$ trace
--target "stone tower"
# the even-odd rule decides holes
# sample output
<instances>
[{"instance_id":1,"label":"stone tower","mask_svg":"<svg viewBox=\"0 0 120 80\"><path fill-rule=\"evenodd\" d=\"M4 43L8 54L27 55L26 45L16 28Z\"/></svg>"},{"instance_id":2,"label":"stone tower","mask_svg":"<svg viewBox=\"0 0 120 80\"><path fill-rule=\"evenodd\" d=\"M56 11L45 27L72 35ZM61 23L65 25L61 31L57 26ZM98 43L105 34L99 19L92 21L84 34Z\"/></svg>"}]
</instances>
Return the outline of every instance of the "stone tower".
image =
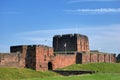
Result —
<instances>
[{"instance_id":1,"label":"stone tower","mask_svg":"<svg viewBox=\"0 0 120 80\"><path fill-rule=\"evenodd\" d=\"M58 52L69 51L67 52L71 51L70 52L74 51L79 52L88 52L89 50L89 41L87 36L86 35L76 34L66 34L62 35L55 35L53 38L53 44L54 52Z\"/></svg>"}]
</instances>

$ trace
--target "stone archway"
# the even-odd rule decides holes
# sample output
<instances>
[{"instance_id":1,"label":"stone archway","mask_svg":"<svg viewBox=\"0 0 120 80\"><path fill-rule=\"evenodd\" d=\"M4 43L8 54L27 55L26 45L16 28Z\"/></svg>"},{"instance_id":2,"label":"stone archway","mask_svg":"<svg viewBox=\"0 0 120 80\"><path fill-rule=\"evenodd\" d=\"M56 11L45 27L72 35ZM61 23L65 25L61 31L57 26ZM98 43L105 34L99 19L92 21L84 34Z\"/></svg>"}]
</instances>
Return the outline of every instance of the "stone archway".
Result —
<instances>
[{"instance_id":1,"label":"stone archway","mask_svg":"<svg viewBox=\"0 0 120 80\"><path fill-rule=\"evenodd\" d=\"M48 62L48 70L52 70L53 68L52 63L50 62Z\"/></svg>"}]
</instances>

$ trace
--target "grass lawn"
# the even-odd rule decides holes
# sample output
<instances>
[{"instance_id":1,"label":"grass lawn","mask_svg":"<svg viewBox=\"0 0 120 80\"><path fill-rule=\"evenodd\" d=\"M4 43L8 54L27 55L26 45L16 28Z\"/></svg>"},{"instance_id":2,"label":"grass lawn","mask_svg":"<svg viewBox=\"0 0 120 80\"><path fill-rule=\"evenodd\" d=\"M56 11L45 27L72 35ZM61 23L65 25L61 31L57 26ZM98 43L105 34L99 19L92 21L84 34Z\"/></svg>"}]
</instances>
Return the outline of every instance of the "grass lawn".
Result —
<instances>
[{"instance_id":1,"label":"grass lawn","mask_svg":"<svg viewBox=\"0 0 120 80\"><path fill-rule=\"evenodd\" d=\"M21 68L0 68L0 80L16 80L25 79L25 80L29 78L41 78L50 77L53 76L51 77L57 76L55 77L59 76L59 75L53 72L49 71L41 72L43 71L37 71L29 69Z\"/></svg>"},{"instance_id":2,"label":"grass lawn","mask_svg":"<svg viewBox=\"0 0 120 80\"><path fill-rule=\"evenodd\" d=\"M92 63L88 64L76 64L66 67L59 69L62 70L90 70L104 73L120 73L120 64L118 63Z\"/></svg>"},{"instance_id":3,"label":"grass lawn","mask_svg":"<svg viewBox=\"0 0 120 80\"><path fill-rule=\"evenodd\" d=\"M26 79L27 80L119 80L120 78L120 74L116 73L98 73L96 74L91 74L90 76L90 74L75 76L68 76L54 77L44 78L40 78Z\"/></svg>"},{"instance_id":4,"label":"grass lawn","mask_svg":"<svg viewBox=\"0 0 120 80\"><path fill-rule=\"evenodd\" d=\"M62 70L90 70L97 71L97 73L93 74L82 75L76 76L62 76L53 72L49 71L41 72L43 71L37 71L29 69L21 68L0 68L0 80L68 80L66 79L71 80L119 80L120 78L120 64L112 63L93 63L89 64L77 64L66 67L61 69Z\"/></svg>"}]
</instances>

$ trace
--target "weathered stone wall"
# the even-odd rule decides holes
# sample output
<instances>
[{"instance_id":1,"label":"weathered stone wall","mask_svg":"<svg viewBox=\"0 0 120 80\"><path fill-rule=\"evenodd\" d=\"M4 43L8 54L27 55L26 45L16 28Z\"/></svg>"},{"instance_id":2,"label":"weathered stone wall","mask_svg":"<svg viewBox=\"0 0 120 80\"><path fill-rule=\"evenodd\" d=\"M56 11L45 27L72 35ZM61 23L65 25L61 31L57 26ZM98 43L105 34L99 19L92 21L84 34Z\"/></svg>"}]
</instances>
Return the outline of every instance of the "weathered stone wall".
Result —
<instances>
[{"instance_id":1,"label":"weathered stone wall","mask_svg":"<svg viewBox=\"0 0 120 80\"><path fill-rule=\"evenodd\" d=\"M28 46L30 45L21 45L17 46L11 46L10 48L10 52L13 53L21 53L21 57L19 58L21 58L20 63L21 67L26 67L27 63L26 65L26 57L28 49Z\"/></svg>"},{"instance_id":2,"label":"weathered stone wall","mask_svg":"<svg viewBox=\"0 0 120 80\"><path fill-rule=\"evenodd\" d=\"M36 70L48 70L48 64L52 59L53 55L54 56L53 52L53 48L45 46L36 46ZM51 66L52 66L52 65L51 64Z\"/></svg>"},{"instance_id":3,"label":"weathered stone wall","mask_svg":"<svg viewBox=\"0 0 120 80\"><path fill-rule=\"evenodd\" d=\"M78 34L74 34L75 37L77 37L77 45L76 43L77 47L77 52L89 52L89 41L87 36Z\"/></svg>"},{"instance_id":4,"label":"weathered stone wall","mask_svg":"<svg viewBox=\"0 0 120 80\"><path fill-rule=\"evenodd\" d=\"M104 60L103 58L104 62L112 62L110 61L111 57L110 58L111 54L104 54ZM102 59L101 58L101 60L102 60Z\"/></svg>"},{"instance_id":5,"label":"weathered stone wall","mask_svg":"<svg viewBox=\"0 0 120 80\"><path fill-rule=\"evenodd\" d=\"M25 60L21 59L21 54L19 53L0 53L0 66L1 66L5 67L3 66L10 67L23 67L22 63L24 63L24 61Z\"/></svg>"},{"instance_id":6,"label":"weathered stone wall","mask_svg":"<svg viewBox=\"0 0 120 80\"><path fill-rule=\"evenodd\" d=\"M98 58L99 60L98 55L99 54L90 54L90 60L92 63L100 61L98 60Z\"/></svg>"},{"instance_id":7,"label":"weathered stone wall","mask_svg":"<svg viewBox=\"0 0 120 80\"><path fill-rule=\"evenodd\" d=\"M35 61L36 63L35 59L36 61L35 56L36 58L35 53L35 49L34 45L21 45L17 46L11 46L10 49L11 53L14 52L21 52L21 60L20 64L24 67L28 68L35 69Z\"/></svg>"},{"instance_id":8,"label":"weathered stone wall","mask_svg":"<svg viewBox=\"0 0 120 80\"><path fill-rule=\"evenodd\" d=\"M16 52L23 53L21 54L22 58L26 58L26 55L28 46L32 46L30 45L21 45L17 46L11 46L10 48L10 52L13 53L18 53Z\"/></svg>"},{"instance_id":9,"label":"weathered stone wall","mask_svg":"<svg viewBox=\"0 0 120 80\"><path fill-rule=\"evenodd\" d=\"M99 56L99 62L104 62L104 60L105 56L102 54L98 54ZM97 54L97 53L96 52L96 54Z\"/></svg>"},{"instance_id":10,"label":"weathered stone wall","mask_svg":"<svg viewBox=\"0 0 120 80\"><path fill-rule=\"evenodd\" d=\"M62 35L57 35L53 37L53 44L54 52L65 51L76 51L77 49L76 42L77 44L77 39L74 35L70 34L66 35L64 35L60 36ZM66 44L66 49L65 47Z\"/></svg>"},{"instance_id":11,"label":"weathered stone wall","mask_svg":"<svg viewBox=\"0 0 120 80\"><path fill-rule=\"evenodd\" d=\"M24 62L23 64L21 60L21 65L22 65L27 68L35 69L36 70L48 70L48 64L54 55L53 52L53 48L41 45L22 45L20 46L11 46L11 52L22 52L21 57L21 58L25 60L26 61Z\"/></svg>"},{"instance_id":12,"label":"weathered stone wall","mask_svg":"<svg viewBox=\"0 0 120 80\"><path fill-rule=\"evenodd\" d=\"M90 63L91 62L90 59L91 61L90 57L91 59L90 54L86 53L82 53L82 61L81 59L82 62L80 63Z\"/></svg>"},{"instance_id":13,"label":"weathered stone wall","mask_svg":"<svg viewBox=\"0 0 120 80\"><path fill-rule=\"evenodd\" d=\"M75 51L80 52L85 51L89 51L89 44L88 37L84 35L76 34L72 35L74 34L68 34L64 35L55 35L53 38L53 44L54 52L67 51Z\"/></svg>"},{"instance_id":14,"label":"weathered stone wall","mask_svg":"<svg viewBox=\"0 0 120 80\"><path fill-rule=\"evenodd\" d=\"M116 54L110 54L110 58L111 60L109 61L115 63L116 61Z\"/></svg>"},{"instance_id":15,"label":"weathered stone wall","mask_svg":"<svg viewBox=\"0 0 120 80\"><path fill-rule=\"evenodd\" d=\"M36 56L35 51L36 53L35 48L35 46L34 45L30 45L28 46L27 47L27 51L24 52L26 52L25 63L25 67L27 68L36 69L35 65L36 67Z\"/></svg>"},{"instance_id":16,"label":"weathered stone wall","mask_svg":"<svg viewBox=\"0 0 120 80\"><path fill-rule=\"evenodd\" d=\"M101 62L105 62L112 63L116 62L116 58L115 54L109 54L105 53L97 52L94 53L94 52L90 53L82 53L82 63L90 63Z\"/></svg>"},{"instance_id":17,"label":"weathered stone wall","mask_svg":"<svg viewBox=\"0 0 120 80\"><path fill-rule=\"evenodd\" d=\"M76 54L56 54L56 55L53 61L52 60L53 68L54 69L60 68L71 65L76 63Z\"/></svg>"}]
</instances>

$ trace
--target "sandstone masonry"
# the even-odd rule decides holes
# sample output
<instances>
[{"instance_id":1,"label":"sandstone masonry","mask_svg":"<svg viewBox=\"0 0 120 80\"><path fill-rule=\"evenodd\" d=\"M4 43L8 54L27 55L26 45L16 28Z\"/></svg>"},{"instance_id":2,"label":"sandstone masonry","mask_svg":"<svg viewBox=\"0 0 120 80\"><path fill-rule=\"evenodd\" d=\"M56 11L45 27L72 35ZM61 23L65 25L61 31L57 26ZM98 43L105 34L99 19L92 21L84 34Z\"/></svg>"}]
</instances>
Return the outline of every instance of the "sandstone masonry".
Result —
<instances>
[{"instance_id":1,"label":"sandstone masonry","mask_svg":"<svg viewBox=\"0 0 120 80\"><path fill-rule=\"evenodd\" d=\"M65 47L66 47L66 51L73 51L82 52L83 51L88 52L89 50L89 44L88 37L84 35L78 34L73 34L75 35L71 34L66 34L68 35L55 35L53 38L53 47L55 52L61 51L65 51Z\"/></svg>"},{"instance_id":2,"label":"sandstone masonry","mask_svg":"<svg viewBox=\"0 0 120 80\"><path fill-rule=\"evenodd\" d=\"M89 46L89 41L87 36L86 35L76 34L67 34L63 35L55 35L53 38L53 48L51 47L46 46L42 45L27 45L11 46L10 48L10 52L12 53L0 53L0 66L5 67L3 66L12 67L19 67L30 68L38 71L41 70L53 70L67 66L74 64L83 64L88 63L105 62L109 63L114 62L116 62L116 55L114 54L110 54L97 51L90 51Z\"/></svg>"}]
</instances>

